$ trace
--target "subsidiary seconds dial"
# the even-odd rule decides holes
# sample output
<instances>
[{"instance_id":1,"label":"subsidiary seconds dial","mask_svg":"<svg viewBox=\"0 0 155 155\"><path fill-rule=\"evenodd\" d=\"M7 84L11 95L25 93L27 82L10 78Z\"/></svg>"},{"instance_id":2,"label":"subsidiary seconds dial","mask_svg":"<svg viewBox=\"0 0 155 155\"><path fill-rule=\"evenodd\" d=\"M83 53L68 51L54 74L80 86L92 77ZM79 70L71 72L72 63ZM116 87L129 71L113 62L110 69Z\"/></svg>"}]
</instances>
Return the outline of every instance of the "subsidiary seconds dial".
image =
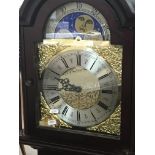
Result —
<instances>
[{"instance_id":1,"label":"subsidiary seconds dial","mask_svg":"<svg viewBox=\"0 0 155 155\"><path fill-rule=\"evenodd\" d=\"M86 127L93 126L102 122L108 118L112 114L116 107L118 100L119 93L118 90L117 79L114 72L110 66L105 59L98 55L93 49L89 48L68 48L61 52L51 59L46 68L43 74L43 78L42 89L44 97L51 109L58 109L59 113L58 112L58 117L67 123L73 126Z\"/></svg>"}]
</instances>

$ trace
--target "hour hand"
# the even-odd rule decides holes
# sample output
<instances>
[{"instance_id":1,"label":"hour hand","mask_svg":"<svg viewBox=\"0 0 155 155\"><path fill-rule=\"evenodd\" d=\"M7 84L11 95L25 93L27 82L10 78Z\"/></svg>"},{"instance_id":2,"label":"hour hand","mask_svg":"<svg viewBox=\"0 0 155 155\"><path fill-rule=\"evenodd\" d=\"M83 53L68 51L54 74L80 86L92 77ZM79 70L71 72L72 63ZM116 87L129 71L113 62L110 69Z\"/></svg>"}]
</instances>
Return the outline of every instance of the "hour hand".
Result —
<instances>
[{"instance_id":1,"label":"hour hand","mask_svg":"<svg viewBox=\"0 0 155 155\"><path fill-rule=\"evenodd\" d=\"M55 78L57 80L62 84L62 88L60 89L64 89L66 91L70 91L81 92L82 88L80 86L76 86L72 84L68 83L70 82L68 78L63 79Z\"/></svg>"},{"instance_id":2,"label":"hour hand","mask_svg":"<svg viewBox=\"0 0 155 155\"><path fill-rule=\"evenodd\" d=\"M68 84L65 88L64 86L64 90L69 91L81 92L82 88L80 86L76 86L71 84Z\"/></svg>"},{"instance_id":3,"label":"hour hand","mask_svg":"<svg viewBox=\"0 0 155 155\"><path fill-rule=\"evenodd\" d=\"M75 86L74 89L74 91L79 92L83 91L81 90L83 89L79 86Z\"/></svg>"}]
</instances>

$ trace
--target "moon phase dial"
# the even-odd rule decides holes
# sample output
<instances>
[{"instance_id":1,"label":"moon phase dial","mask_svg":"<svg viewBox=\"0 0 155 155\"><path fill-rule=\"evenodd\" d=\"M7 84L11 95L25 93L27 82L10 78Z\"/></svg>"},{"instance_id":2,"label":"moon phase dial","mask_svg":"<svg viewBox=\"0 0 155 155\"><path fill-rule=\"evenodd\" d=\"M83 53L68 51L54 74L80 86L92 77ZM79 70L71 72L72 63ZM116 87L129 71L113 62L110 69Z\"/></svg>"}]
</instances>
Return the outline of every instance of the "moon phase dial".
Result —
<instances>
[{"instance_id":1,"label":"moon phase dial","mask_svg":"<svg viewBox=\"0 0 155 155\"><path fill-rule=\"evenodd\" d=\"M96 9L92 6L88 4L80 2L71 2L66 4L65 4L61 7L57 8L50 16L46 26L45 34L45 38L48 39L63 39L61 38L74 39L78 37L79 37L85 40L110 40L110 32L109 27L106 20L102 14Z\"/></svg>"},{"instance_id":2,"label":"moon phase dial","mask_svg":"<svg viewBox=\"0 0 155 155\"><path fill-rule=\"evenodd\" d=\"M43 77L43 82L42 86L44 97L46 101L52 109L58 109L58 117L67 123L73 126L84 127L90 127L100 123L107 119L113 112L115 110L119 94L118 89L117 83L117 79L114 72L110 66L105 59L98 55L93 49L89 48L77 49L69 48L57 54L54 58L52 58L44 72Z\"/></svg>"}]
</instances>

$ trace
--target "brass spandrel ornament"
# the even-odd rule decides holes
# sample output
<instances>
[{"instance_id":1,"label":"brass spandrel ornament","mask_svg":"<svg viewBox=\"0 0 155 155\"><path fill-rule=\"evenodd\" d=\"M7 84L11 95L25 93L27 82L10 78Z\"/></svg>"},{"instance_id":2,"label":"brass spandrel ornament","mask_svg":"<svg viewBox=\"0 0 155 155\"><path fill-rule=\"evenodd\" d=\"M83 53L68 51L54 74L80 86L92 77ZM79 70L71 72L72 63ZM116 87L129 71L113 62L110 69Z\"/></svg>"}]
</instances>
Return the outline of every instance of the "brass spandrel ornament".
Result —
<instances>
[{"instance_id":1,"label":"brass spandrel ornament","mask_svg":"<svg viewBox=\"0 0 155 155\"><path fill-rule=\"evenodd\" d=\"M111 134L120 135L121 110L120 101L120 93L122 69L122 46L116 45L112 45L107 41L89 41L77 39L76 40L68 39L47 39L38 45L39 53L39 69L40 77L43 77L42 81L41 100L41 118L40 125L44 126L48 126L48 120L56 120L56 124L49 126L57 128L66 127L66 128L79 127L85 128L86 130ZM58 109L58 113L54 114L50 113L50 109Z\"/></svg>"},{"instance_id":2,"label":"brass spandrel ornament","mask_svg":"<svg viewBox=\"0 0 155 155\"><path fill-rule=\"evenodd\" d=\"M121 82L122 78L122 56L123 50L122 46L118 45L112 45L110 44L109 46L105 46L104 48L104 46L100 48L96 47L94 47L100 55L106 59L112 67L114 70L120 82Z\"/></svg>"},{"instance_id":3,"label":"brass spandrel ornament","mask_svg":"<svg viewBox=\"0 0 155 155\"><path fill-rule=\"evenodd\" d=\"M45 44L41 43L38 45L39 53L39 71L40 75L41 75L43 71L46 67L46 66L52 57L56 55L58 53L60 53L58 52L62 50L66 47L62 46L59 42L56 42L56 43L48 45L49 44Z\"/></svg>"},{"instance_id":4,"label":"brass spandrel ornament","mask_svg":"<svg viewBox=\"0 0 155 155\"><path fill-rule=\"evenodd\" d=\"M107 133L115 135L120 135L120 131L121 119L121 106L119 105L115 110L113 114L106 120L98 125L94 126L95 127L87 128L89 129L87 130L100 132Z\"/></svg>"},{"instance_id":5,"label":"brass spandrel ornament","mask_svg":"<svg viewBox=\"0 0 155 155\"><path fill-rule=\"evenodd\" d=\"M41 105L41 118L40 123L39 121L40 126L49 126L48 121L51 120L56 120L56 124L52 125L52 127L56 127L58 128L62 127L71 128L71 126L70 126L63 121L57 117L58 116L50 113L50 108L48 104L46 102L42 94L43 93L40 93Z\"/></svg>"}]
</instances>

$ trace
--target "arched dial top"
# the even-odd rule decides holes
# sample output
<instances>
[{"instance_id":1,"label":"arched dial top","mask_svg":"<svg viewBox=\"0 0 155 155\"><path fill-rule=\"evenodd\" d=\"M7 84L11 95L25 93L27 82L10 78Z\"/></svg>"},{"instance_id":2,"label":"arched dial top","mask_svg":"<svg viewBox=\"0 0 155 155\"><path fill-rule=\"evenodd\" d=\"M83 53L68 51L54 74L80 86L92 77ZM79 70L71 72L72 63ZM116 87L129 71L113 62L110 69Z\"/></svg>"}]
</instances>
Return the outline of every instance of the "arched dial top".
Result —
<instances>
[{"instance_id":1,"label":"arched dial top","mask_svg":"<svg viewBox=\"0 0 155 155\"><path fill-rule=\"evenodd\" d=\"M110 66L105 59L98 55L93 49L89 48L68 48L58 54L54 57L51 60L45 69L43 76L42 90L45 99L51 108L58 109L59 112L58 115L62 120L73 126L86 127L93 126L102 122L108 118L114 111L118 101L119 92L118 91L117 79L114 72Z\"/></svg>"},{"instance_id":2,"label":"arched dial top","mask_svg":"<svg viewBox=\"0 0 155 155\"><path fill-rule=\"evenodd\" d=\"M45 36L43 36L47 39L62 38L68 38L73 39L77 37L77 36L85 40L110 40L110 33L108 25L106 20L102 14L96 9L92 6L88 4L80 2L70 2L58 8L50 15L48 20L47 23L45 31Z\"/></svg>"}]
</instances>

